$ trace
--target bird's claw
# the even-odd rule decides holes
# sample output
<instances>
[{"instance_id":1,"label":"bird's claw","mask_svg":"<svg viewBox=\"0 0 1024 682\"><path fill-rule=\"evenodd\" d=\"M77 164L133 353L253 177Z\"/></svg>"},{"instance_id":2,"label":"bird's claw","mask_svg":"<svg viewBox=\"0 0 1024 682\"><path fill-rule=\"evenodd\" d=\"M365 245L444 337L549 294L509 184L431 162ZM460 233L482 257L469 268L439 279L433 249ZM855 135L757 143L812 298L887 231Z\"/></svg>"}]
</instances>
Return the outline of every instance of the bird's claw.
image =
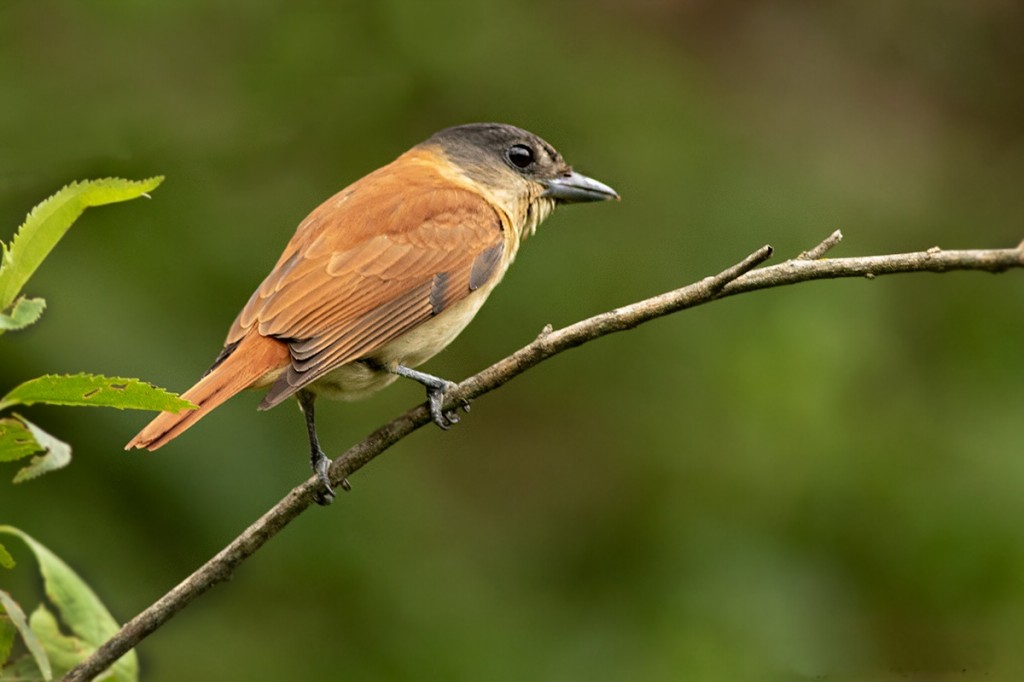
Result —
<instances>
[{"instance_id":1,"label":"bird's claw","mask_svg":"<svg viewBox=\"0 0 1024 682\"><path fill-rule=\"evenodd\" d=\"M448 392L459 387L455 383L408 367L400 364L389 367L388 371L415 380L426 388L431 419L439 428L446 430L459 421L458 409L460 405L465 411L469 412L469 401L464 398L459 398L459 405L447 410L443 409Z\"/></svg>"},{"instance_id":2,"label":"bird's claw","mask_svg":"<svg viewBox=\"0 0 1024 682\"><path fill-rule=\"evenodd\" d=\"M334 500L336 495L330 483L328 472L332 461L324 455L322 451L318 451L313 459L312 466L314 472L322 484L323 488L317 492L315 499L318 505L325 506L330 505Z\"/></svg>"},{"instance_id":3,"label":"bird's claw","mask_svg":"<svg viewBox=\"0 0 1024 682\"><path fill-rule=\"evenodd\" d=\"M331 504L337 495L330 483L329 472L332 460L325 455L322 450L318 450L314 455L312 459L312 467L314 472L322 484L323 488L316 493L315 502L322 506L327 506ZM352 489L347 479L343 479L340 484L342 489L347 492Z\"/></svg>"},{"instance_id":4,"label":"bird's claw","mask_svg":"<svg viewBox=\"0 0 1024 682\"><path fill-rule=\"evenodd\" d=\"M447 392L458 386L452 382L445 382L444 386L428 387L427 390L431 419L440 429L447 430L460 421L457 408L461 406L464 411L468 412L470 408L469 400L460 399L460 405L447 410L443 408Z\"/></svg>"}]
</instances>

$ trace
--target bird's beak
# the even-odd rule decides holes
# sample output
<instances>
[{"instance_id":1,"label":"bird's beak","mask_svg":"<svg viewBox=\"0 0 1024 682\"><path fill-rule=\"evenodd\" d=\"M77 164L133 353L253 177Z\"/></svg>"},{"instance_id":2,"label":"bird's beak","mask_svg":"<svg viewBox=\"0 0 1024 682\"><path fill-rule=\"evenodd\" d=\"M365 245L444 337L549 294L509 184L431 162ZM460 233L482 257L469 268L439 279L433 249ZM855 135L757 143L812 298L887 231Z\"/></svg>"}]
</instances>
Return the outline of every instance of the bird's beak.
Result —
<instances>
[{"instance_id":1,"label":"bird's beak","mask_svg":"<svg viewBox=\"0 0 1024 682\"><path fill-rule=\"evenodd\" d=\"M545 188L542 196L550 197L561 203L578 203L620 199L619 195L610 187L596 180L576 172L570 172L569 174L551 179L539 180Z\"/></svg>"}]
</instances>

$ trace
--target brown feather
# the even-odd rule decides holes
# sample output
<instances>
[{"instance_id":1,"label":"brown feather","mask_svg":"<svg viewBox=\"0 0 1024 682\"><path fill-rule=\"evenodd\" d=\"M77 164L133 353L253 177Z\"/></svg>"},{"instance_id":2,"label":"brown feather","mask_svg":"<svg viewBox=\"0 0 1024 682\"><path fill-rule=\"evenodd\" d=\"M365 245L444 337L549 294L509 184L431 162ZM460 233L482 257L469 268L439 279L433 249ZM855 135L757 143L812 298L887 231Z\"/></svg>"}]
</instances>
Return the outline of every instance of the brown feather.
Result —
<instances>
[{"instance_id":1,"label":"brown feather","mask_svg":"<svg viewBox=\"0 0 1024 682\"><path fill-rule=\"evenodd\" d=\"M316 381L336 368L353 360L369 356L379 347L409 331L432 316L428 283L386 303L330 334L291 344L292 363L269 391L260 405L260 409L268 409L278 404L304 386Z\"/></svg>"},{"instance_id":2,"label":"brown feather","mask_svg":"<svg viewBox=\"0 0 1024 682\"><path fill-rule=\"evenodd\" d=\"M155 450L179 435L216 407L242 390L258 383L268 375L279 373L290 361L287 346L279 341L253 333L243 338L234 349L194 386L184 393L182 397L198 405L198 409L176 413L162 412L126 445L124 449L141 448Z\"/></svg>"}]
</instances>

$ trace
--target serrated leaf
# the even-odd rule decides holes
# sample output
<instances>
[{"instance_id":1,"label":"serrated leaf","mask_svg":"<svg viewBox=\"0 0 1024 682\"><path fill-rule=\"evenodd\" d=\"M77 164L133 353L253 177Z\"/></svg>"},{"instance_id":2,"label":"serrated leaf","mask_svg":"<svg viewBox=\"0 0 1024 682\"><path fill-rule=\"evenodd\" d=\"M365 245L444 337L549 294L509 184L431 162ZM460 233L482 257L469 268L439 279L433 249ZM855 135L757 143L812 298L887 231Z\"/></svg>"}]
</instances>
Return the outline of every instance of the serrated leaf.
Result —
<instances>
[{"instance_id":1,"label":"serrated leaf","mask_svg":"<svg viewBox=\"0 0 1024 682\"><path fill-rule=\"evenodd\" d=\"M0 462L17 460L35 453L42 449L32 434L20 420L10 417L0 419Z\"/></svg>"},{"instance_id":2,"label":"serrated leaf","mask_svg":"<svg viewBox=\"0 0 1024 682\"><path fill-rule=\"evenodd\" d=\"M36 664L44 679L48 680L52 679L52 671L49 660L43 646L31 629L20 606L7 592L0 590L0 605L4 610L17 630Z\"/></svg>"},{"instance_id":3,"label":"serrated leaf","mask_svg":"<svg viewBox=\"0 0 1024 682\"><path fill-rule=\"evenodd\" d=\"M83 644L82 657L77 664L118 631L120 627L93 591L70 567L43 545L19 529L9 526L0 526L0 532L16 536L26 543L36 557L44 583L44 589L51 603L57 608L61 620ZM131 682L138 679L138 665L135 651L130 651L112 665L113 678L121 682Z\"/></svg>"},{"instance_id":4,"label":"serrated leaf","mask_svg":"<svg viewBox=\"0 0 1024 682\"><path fill-rule=\"evenodd\" d=\"M22 329L34 323L38 320L46 306L45 300L41 298L29 298L21 297L15 303L9 314L0 312L0 334L9 331Z\"/></svg>"},{"instance_id":5,"label":"serrated leaf","mask_svg":"<svg viewBox=\"0 0 1024 682\"><path fill-rule=\"evenodd\" d=\"M13 558L10 554L6 549L3 544L0 544L0 567L10 569L15 566L15 562Z\"/></svg>"},{"instance_id":6,"label":"serrated leaf","mask_svg":"<svg viewBox=\"0 0 1024 682\"><path fill-rule=\"evenodd\" d=\"M86 208L137 198L156 188L163 180L162 176L139 181L131 181L118 178L109 178L71 183L32 209L8 246L3 247L0 257L0 310L7 310L24 285L69 228Z\"/></svg>"},{"instance_id":7,"label":"serrated leaf","mask_svg":"<svg viewBox=\"0 0 1024 682\"><path fill-rule=\"evenodd\" d=\"M185 409L196 409L193 404L167 391L137 379L110 377L83 373L74 375L47 375L27 381L11 390L0 402L0 409L18 404L27 405L38 403L71 406L99 406L129 409L180 412Z\"/></svg>"},{"instance_id":8,"label":"serrated leaf","mask_svg":"<svg viewBox=\"0 0 1024 682\"><path fill-rule=\"evenodd\" d=\"M71 447L33 424L19 415L15 415L27 428L32 436L45 452L32 458L29 464L21 469L14 477L13 482L20 483L59 469L70 463L71 459Z\"/></svg>"}]
</instances>

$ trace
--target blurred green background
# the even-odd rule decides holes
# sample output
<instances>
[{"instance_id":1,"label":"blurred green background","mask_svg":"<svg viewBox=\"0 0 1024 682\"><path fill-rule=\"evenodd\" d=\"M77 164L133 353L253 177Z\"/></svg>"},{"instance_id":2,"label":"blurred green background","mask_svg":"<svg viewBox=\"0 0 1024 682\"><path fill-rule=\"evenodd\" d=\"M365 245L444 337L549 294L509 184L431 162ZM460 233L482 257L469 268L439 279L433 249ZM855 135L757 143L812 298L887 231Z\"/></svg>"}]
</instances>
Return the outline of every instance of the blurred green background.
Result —
<instances>
[{"instance_id":1,"label":"blurred green background","mask_svg":"<svg viewBox=\"0 0 1024 682\"><path fill-rule=\"evenodd\" d=\"M29 285L50 304L39 326L1 338L0 388L43 373L87 371L140 377L181 392L213 361L231 321L305 214L326 197L444 126L478 120L514 122L547 138L579 169L617 188L622 203L562 209L528 242L502 286L459 340L424 368L458 381L530 341L547 322L557 326L710 275L767 242L788 258L841 227L847 237L834 256L945 248L1013 247L1024 235L1024 9L1008 1L782 2L635 0L292 2L176 2L8 0L0 5L0 238L7 240L30 207L71 179L167 175L151 199L89 211ZM140 649L145 680L427 680L1017 679L1024 668L1024 275L960 273L814 283L740 297L681 314L563 355L480 400L455 430L420 430L353 478L354 490L329 509L311 509L238 572L153 635ZM302 419L292 406L258 414L256 393L239 396L158 454L121 451L147 414L36 408L25 415L75 446L71 468L19 487L0 480L0 520L24 528L78 568L121 620L129 618L174 585L308 475ZM334 454L423 397L417 385L400 384L362 403L321 406L321 436ZM0 577L29 606L36 601L28 554L16 548L21 567Z\"/></svg>"}]
</instances>

